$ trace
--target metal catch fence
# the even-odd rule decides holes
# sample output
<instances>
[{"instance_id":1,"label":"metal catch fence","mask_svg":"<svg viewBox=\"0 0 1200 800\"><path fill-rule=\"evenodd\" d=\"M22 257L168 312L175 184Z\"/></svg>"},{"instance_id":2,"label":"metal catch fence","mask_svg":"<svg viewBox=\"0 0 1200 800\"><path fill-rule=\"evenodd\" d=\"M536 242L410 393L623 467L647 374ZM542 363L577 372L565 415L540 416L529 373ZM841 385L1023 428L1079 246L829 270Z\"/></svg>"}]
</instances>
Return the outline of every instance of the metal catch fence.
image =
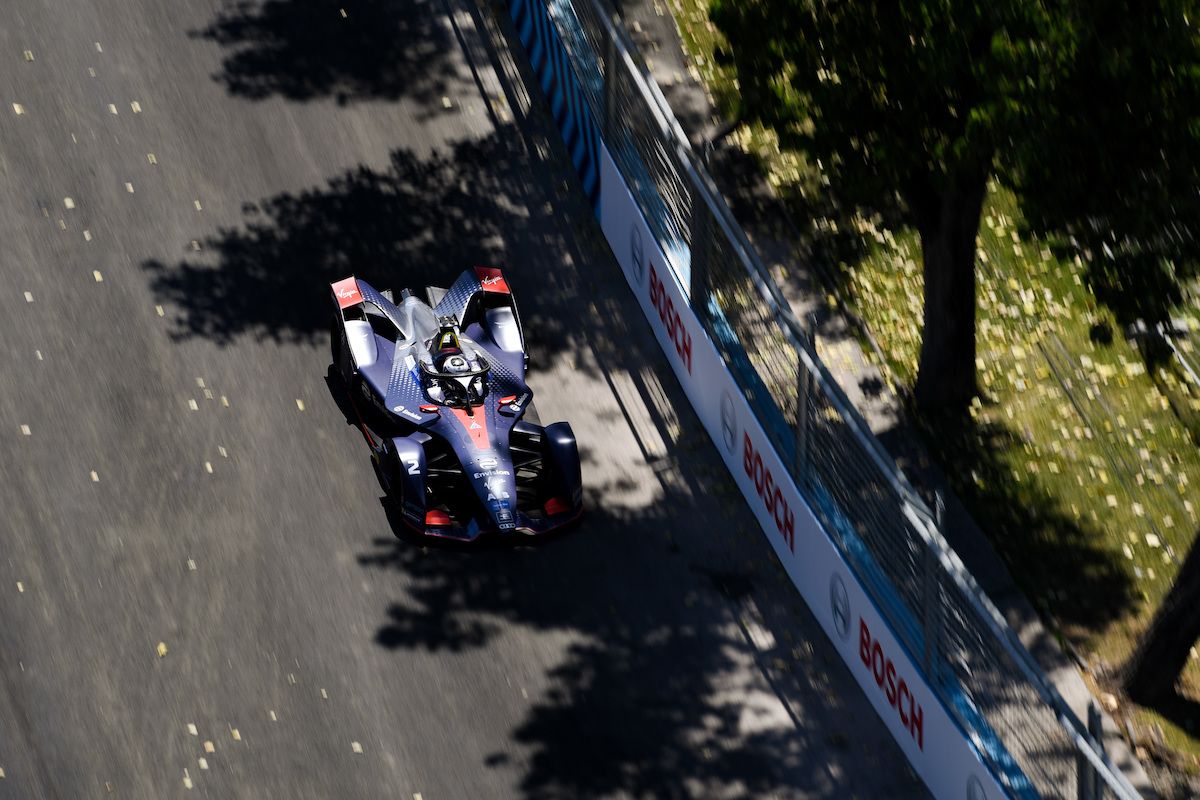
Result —
<instances>
[{"instance_id":1,"label":"metal catch fence","mask_svg":"<svg viewBox=\"0 0 1200 800\"><path fill-rule=\"evenodd\" d=\"M1106 757L1093 731L1076 717L944 541L934 515L907 482L818 357L812 343L721 198L627 38L602 0L537 0L546 3L591 112L600 123L605 143L681 283L690 289L690 301L779 454L792 466L792 476L815 512L949 712L972 739L980 755L1012 795L1021 797L1138 798L1138 794Z\"/></svg>"}]
</instances>

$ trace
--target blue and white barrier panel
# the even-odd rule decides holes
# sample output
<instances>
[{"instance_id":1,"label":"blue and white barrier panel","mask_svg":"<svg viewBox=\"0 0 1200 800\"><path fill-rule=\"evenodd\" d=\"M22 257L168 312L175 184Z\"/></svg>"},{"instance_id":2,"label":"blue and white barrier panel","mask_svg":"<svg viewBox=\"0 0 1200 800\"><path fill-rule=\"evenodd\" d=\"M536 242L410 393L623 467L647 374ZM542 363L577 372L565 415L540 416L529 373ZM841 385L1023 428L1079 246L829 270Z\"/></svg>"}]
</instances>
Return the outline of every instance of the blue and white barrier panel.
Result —
<instances>
[{"instance_id":1,"label":"blue and white barrier panel","mask_svg":"<svg viewBox=\"0 0 1200 800\"><path fill-rule=\"evenodd\" d=\"M944 707L815 516L767 436L713 342L692 311L685 289L658 243L584 104L582 94L544 0L510 0L510 10L538 77L556 112L555 116L607 240L693 408L713 441L784 567L893 738L935 797L956 800L998 800L1006 795L968 736Z\"/></svg>"}]
</instances>

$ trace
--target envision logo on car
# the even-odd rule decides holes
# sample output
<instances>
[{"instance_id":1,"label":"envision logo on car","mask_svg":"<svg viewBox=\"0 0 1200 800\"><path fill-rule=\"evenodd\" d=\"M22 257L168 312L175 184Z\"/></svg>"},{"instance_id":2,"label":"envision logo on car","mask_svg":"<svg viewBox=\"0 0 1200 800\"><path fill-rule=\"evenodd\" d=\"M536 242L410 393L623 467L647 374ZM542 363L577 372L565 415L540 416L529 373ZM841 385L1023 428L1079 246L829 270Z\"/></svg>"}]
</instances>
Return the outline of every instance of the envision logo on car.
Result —
<instances>
[{"instance_id":1,"label":"envision logo on car","mask_svg":"<svg viewBox=\"0 0 1200 800\"><path fill-rule=\"evenodd\" d=\"M847 637L850 625L850 605L847 591L843 579L839 573L835 572L831 575L829 591L831 614L835 627L839 635L844 641Z\"/></svg>"},{"instance_id":2,"label":"envision logo on car","mask_svg":"<svg viewBox=\"0 0 1200 800\"><path fill-rule=\"evenodd\" d=\"M630 242L631 252L635 273L640 284L644 273L644 249L640 227L635 220L631 228L631 237Z\"/></svg>"},{"instance_id":3,"label":"envision logo on car","mask_svg":"<svg viewBox=\"0 0 1200 800\"><path fill-rule=\"evenodd\" d=\"M733 453L737 436L737 418L732 396L727 389L722 395L720 403L720 417L722 436L728 451Z\"/></svg>"}]
</instances>

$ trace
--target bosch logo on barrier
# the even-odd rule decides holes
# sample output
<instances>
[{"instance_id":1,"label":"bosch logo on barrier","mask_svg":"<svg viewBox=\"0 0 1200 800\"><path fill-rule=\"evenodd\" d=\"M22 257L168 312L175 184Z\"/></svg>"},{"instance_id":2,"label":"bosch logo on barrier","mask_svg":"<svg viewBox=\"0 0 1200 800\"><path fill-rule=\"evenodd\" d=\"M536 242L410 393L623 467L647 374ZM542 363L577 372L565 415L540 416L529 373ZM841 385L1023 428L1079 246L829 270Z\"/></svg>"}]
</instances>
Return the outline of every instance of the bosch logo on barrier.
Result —
<instances>
[{"instance_id":1,"label":"bosch logo on barrier","mask_svg":"<svg viewBox=\"0 0 1200 800\"><path fill-rule=\"evenodd\" d=\"M901 722L907 729L919 748L923 751L923 709L912 693L903 677L897 675L895 664L883 650L878 639L873 639L865 621L860 617L860 631L859 656L863 664L870 672L877 685L884 693L889 703L897 712Z\"/></svg>"},{"instance_id":2,"label":"bosch logo on barrier","mask_svg":"<svg viewBox=\"0 0 1200 800\"><path fill-rule=\"evenodd\" d=\"M795 517L768 467L764 464L761 454L756 451L748 434L743 433L743 443L744 469L747 476L751 478L758 494L768 512L773 517L777 530L787 544L790 551L794 552L794 527Z\"/></svg>"},{"instance_id":3,"label":"bosch logo on barrier","mask_svg":"<svg viewBox=\"0 0 1200 800\"><path fill-rule=\"evenodd\" d=\"M650 263L650 299L675 346L676 352L685 364L690 375L692 370L692 338L686 327L664 285L658 278L654 265Z\"/></svg>"}]
</instances>

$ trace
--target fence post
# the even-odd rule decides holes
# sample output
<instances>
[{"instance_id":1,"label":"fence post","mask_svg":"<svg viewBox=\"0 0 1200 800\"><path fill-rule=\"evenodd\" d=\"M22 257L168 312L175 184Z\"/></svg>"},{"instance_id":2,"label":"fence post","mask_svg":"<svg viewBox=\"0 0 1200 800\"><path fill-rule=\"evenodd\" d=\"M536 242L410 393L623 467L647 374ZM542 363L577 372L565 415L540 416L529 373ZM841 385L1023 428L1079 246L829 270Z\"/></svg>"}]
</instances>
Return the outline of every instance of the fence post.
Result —
<instances>
[{"instance_id":1,"label":"fence post","mask_svg":"<svg viewBox=\"0 0 1200 800\"><path fill-rule=\"evenodd\" d=\"M941 631L940 568L933 542L927 542L924 549L922 590L923 588L924 662L926 674L935 686L939 681L939 658ZM941 491L936 491L934 506L934 523L937 529L941 530L944 518L944 501Z\"/></svg>"},{"instance_id":2,"label":"fence post","mask_svg":"<svg viewBox=\"0 0 1200 800\"><path fill-rule=\"evenodd\" d=\"M701 197L693 197L691 220L691 232L689 298L691 306L705 330L710 330L708 316L709 286L709 263L710 251L709 222L706 205Z\"/></svg>"},{"instance_id":3,"label":"fence post","mask_svg":"<svg viewBox=\"0 0 1200 800\"><path fill-rule=\"evenodd\" d=\"M795 425L795 441L794 474L802 488L807 488L809 481L809 467L808 450L811 426L810 394L813 386L813 376L801 357L801 352L797 349L797 411ZM815 339L816 324L814 315L809 314L805 320L805 333L814 357L816 352Z\"/></svg>"},{"instance_id":4,"label":"fence post","mask_svg":"<svg viewBox=\"0 0 1200 800\"><path fill-rule=\"evenodd\" d=\"M1077 800L1103 800L1103 785L1095 769L1083 753L1079 752L1076 757L1077 763ZM1087 728L1090 735L1098 744L1101 755L1106 755L1103 740L1102 720L1099 709L1094 702L1089 701L1087 713Z\"/></svg>"},{"instance_id":5,"label":"fence post","mask_svg":"<svg viewBox=\"0 0 1200 800\"><path fill-rule=\"evenodd\" d=\"M612 147L615 143L615 136L616 88L617 84L616 75L619 68L619 50L616 37L609 33L606 43L604 58L604 113L603 136L605 143Z\"/></svg>"}]
</instances>

